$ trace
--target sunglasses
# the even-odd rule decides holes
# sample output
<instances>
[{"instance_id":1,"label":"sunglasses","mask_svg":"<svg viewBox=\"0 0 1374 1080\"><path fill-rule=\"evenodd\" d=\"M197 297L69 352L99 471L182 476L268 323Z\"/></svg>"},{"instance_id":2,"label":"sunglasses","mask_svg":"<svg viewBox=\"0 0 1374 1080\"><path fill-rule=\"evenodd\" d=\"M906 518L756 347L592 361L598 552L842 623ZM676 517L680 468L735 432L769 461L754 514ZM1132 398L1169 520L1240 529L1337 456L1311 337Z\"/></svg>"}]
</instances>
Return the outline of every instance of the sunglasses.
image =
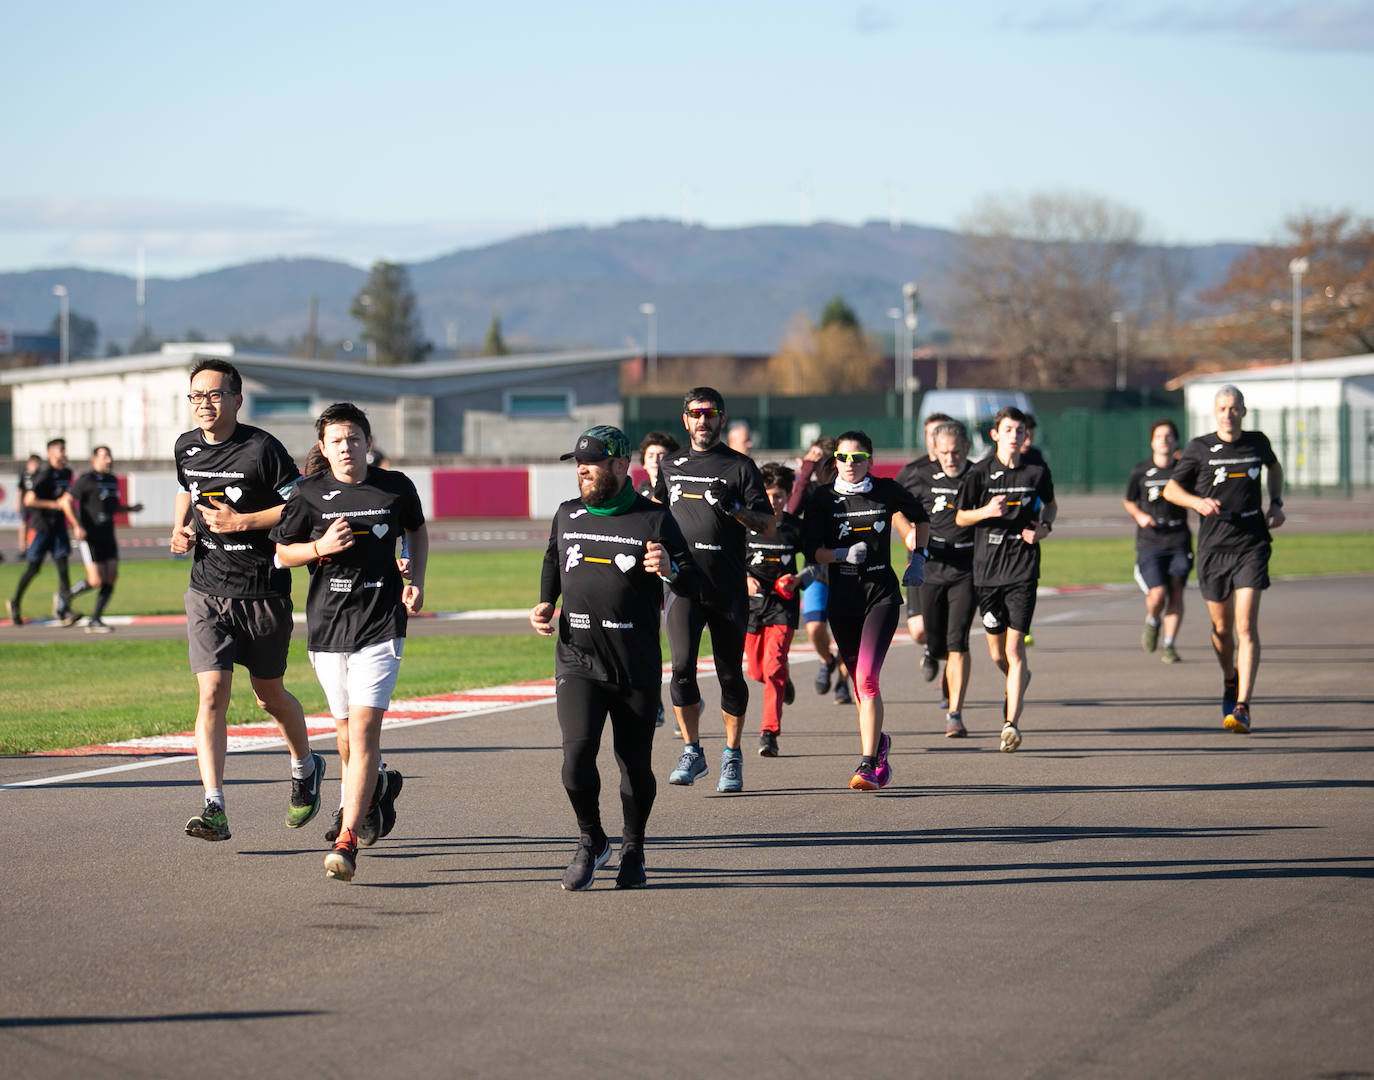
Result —
<instances>
[{"instance_id":1,"label":"sunglasses","mask_svg":"<svg viewBox=\"0 0 1374 1080\"><path fill-rule=\"evenodd\" d=\"M721 416L721 410L714 408L692 408L684 410L684 415L694 419L713 419Z\"/></svg>"},{"instance_id":2,"label":"sunglasses","mask_svg":"<svg viewBox=\"0 0 1374 1080\"><path fill-rule=\"evenodd\" d=\"M867 462L871 457L871 453L861 451L855 452L837 452L833 455L836 460L848 464Z\"/></svg>"}]
</instances>

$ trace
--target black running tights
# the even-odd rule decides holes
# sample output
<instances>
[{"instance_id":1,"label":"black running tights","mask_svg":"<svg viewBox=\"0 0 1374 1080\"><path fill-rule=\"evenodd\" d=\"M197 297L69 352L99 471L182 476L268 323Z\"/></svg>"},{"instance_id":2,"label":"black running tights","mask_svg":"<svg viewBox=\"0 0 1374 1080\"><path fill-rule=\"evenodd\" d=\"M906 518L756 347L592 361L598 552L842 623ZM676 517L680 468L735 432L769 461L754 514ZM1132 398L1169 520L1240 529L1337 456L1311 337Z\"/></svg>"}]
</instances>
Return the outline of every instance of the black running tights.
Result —
<instances>
[{"instance_id":1,"label":"black running tights","mask_svg":"<svg viewBox=\"0 0 1374 1080\"><path fill-rule=\"evenodd\" d=\"M557 713L563 740L562 779L582 834L599 846L604 837L599 802L601 783L597 762L602 733L608 714L612 725L614 751L621 773L620 793L623 811L623 844L642 848L647 821L656 795L656 783L651 760L659 696L658 686L617 687L608 683L560 675L557 682Z\"/></svg>"}]
</instances>

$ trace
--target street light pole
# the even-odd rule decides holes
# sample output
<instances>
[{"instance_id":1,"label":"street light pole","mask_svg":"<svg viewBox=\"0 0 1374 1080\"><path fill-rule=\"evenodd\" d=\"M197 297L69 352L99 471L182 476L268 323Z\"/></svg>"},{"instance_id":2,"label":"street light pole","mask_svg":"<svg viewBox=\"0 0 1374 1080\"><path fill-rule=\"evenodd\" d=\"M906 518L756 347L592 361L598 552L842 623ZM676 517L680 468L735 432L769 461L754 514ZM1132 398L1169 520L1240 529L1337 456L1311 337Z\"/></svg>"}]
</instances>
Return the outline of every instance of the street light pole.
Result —
<instances>
[{"instance_id":1,"label":"street light pole","mask_svg":"<svg viewBox=\"0 0 1374 1080\"><path fill-rule=\"evenodd\" d=\"M1116 359L1117 363L1116 382L1116 390L1123 391L1127 388L1126 363L1124 345L1124 313L1120 311L1115 311L1110 315L1116 329Z\"/></svg>"},{"instance_id":2,"label":"street light pole","mask_svg":"<svg viewBox=\"0 0 1374 1080\"><path fill-rule=\"evenodd\" d=\"M656 320L656 305L652 302L644 302L639 307L639 312L647 317L647 348L648 374L650 383L656 382L657 372L657 343Z\"/></svg>"},{"instance_id":3,"label":"street light pole","mask_svg":"<svg viewBox=\"0 0 1374 1080\"><path fill-rule=\"evenodd\" d=\"M893 323L893 335L894 391L900 394L902 386L901 340L902 336L902 311L896 307L890 307L886 314Z\"/></svg>"},{"instance_id":4,"label":"street light pole","mask_svg":"<svg viewBox=\"0 0 1374 1080\"><path fill-rule=\"evenodd\" d=\"M904 319L907 336L904 344L902 368L904 377L902 385L903 407L903 432L904 450L909 454L912 448L913 421L912 378L913 371L912 354L914 347L914 336L918 323L918 289L915 282L906 282L903 287L904 309Z\"/></svg>"},{"instance_id":5,"label":"street light pole","mask_svg":"<svg viewBox=\"0 0 1374 1080\"><path fill-rule=\"evenodd\" d=\"M68 365L70 356L69 297L66 285L53 285L52 293L60 299L60 364L64 366Z\"/></svg>"},{"instance_id":6,"label":"street light pole","mask_svg":"<svg viewBox=\"0 0 1374 1080\"><path fill-rule=\"evenodd\" d=\"M1302 279L1309 269L1309 260L1305 257L1296 257L1289 262L1289 270L1292 280L1292 347L1294 428L1293 481L1297 482L1299 470L1303 462L1302 444L1303 428L1300 404L1302 345Z\"/></svg>"}]
</instances>

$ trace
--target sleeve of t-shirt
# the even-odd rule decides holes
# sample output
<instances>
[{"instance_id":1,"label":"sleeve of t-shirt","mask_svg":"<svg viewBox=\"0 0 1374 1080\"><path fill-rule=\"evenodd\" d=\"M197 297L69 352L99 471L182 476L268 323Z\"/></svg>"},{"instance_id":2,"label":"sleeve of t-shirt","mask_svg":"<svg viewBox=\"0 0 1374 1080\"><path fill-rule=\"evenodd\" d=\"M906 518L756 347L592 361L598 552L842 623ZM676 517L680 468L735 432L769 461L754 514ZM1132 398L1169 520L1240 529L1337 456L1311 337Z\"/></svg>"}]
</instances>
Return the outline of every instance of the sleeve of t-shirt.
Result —
<instances>
[{"instance_id":1,"label":"sleeve of t-shirt","mask_svg":"<svg viewBox=\"0 0 1374 1080\"><path fill-rule=\"evenodd\" d=\"M406 490L405 495L400 504L398 514L402 528L408 531L416 531L425 524L425 519L422 504L417 491L412 481L402 474L396 474L403 482Z\"/></svg>"},{"instance_id":2,"label":"sleeve of t-shirt","mask_svg":"<svg viewBox=\"0 0 1374 1080\"><path fill-rule=\"evenodd\" d=\"M1171 478L1186 492L1193 493L1200 462L1195 452L1196 442L1189 442L1176 462Z\"/></svg>"},{"instance_id":3,"label":"sleeve of t-shirt","mask_svg":"<svg viewBox=\"0 0 1374 1080\"><path fill-rule=\"evenodd\" d=\"M282 492L287 492L300 478L300 472L294 461L284 447L275 437L269 436L265 442L260 463L261 472L264 484L279 494L284 502L287 496Z\"/></svg>"},{"instance_id":4,"label":"sleeve of t-shirt","mask_svg":"<svg viewBox=\"0 0 1374 1080\"><path fill-rule=\"evenodd\" d=\"M967 471L959 489L957 500L957 509L969 510L982 508L985 501L983 497L982 470L976 467Z\"/></svg>"},{"instance_id":5,"label":"sleeve of t-shirt","mask_svg":"<svg viewBox=\"0 0 1374 1080\"><path fill-rule=\"evenodd\" d=\"M929 515L921 501L908 488L894 481L892 485L892 494L891 499L893 508L899 511L913 524L930 521Z\"/></svg>"},{"instance_id":6,"label":"sleeve of t-shirt","mask_svg":"<svg viewBox=\"0 0 1374 1080\"><path fill-rule=\"evenodd\" d=\"M1265 466L1269 466L1277 462L1277 458L1272 448L1272 444L1266 435L1260 432L1255 432L1260 442L1260 454L1262 462Z\"/></svg>"},{"instance_id":7,"label":"sleeve of t-shirt","mask_svg":"<svg viewBox=\"0 0 1374 1080\"><path fill-rule=\"evenodd\" d=\"M556 513L550 529L550 534L541 569L540 586L540 603L556 604L561 592L561 584L559 570L559 559L557 545L557 533L559 525L559 515Z\"/></svg>"},{"instance_id":8,"label":"sleeve of t-shirt","mask_svg":"<svg viewBox=\"0 0 1374 1080\"><path fill-rule=\"evenodd\" d=\"M740 496L743 506L747 509L772 515L772 505L767 495L759 469L751 460L747 459L742 462L740 482L741 486Z\"/></svg>"},{"instance_id":9,"label":"sleeve of t-shirt","mask_svg":"<svg viewBox=\"0 0 1374 1080\"><path fill-rule=\"evenodd\" d=\"M310 519L310 509L303 498L288 499L279 519L269 532L268 537L271 542L285 544L305 542L311 539L312 526Z\"/></svg>"},{"instance_id":10,"label":"sleeve of t-shirt","mask_svg":"<svg viewBox=\"0 0 1374 1080\"><path fill-rule=\"evenodd\" d=\"M1055 498L1052 476L1048 466L1041 466L1042 474L1037 487L1037 494L1044 504L1053 503Z\"/></svg>"},{"instance_id":11,"label":"sleeve of t-shirt","mask_svg":"<svg viewBox=\"0 0 1374 1080\"><path fill-rule=\"evenodd\" d=\"M1130 475L1124 496L1125 501L1138 505L1141 497L1141 483L1145 470L1143 466L1137 466Z\"/></svg>"}]
</instances>

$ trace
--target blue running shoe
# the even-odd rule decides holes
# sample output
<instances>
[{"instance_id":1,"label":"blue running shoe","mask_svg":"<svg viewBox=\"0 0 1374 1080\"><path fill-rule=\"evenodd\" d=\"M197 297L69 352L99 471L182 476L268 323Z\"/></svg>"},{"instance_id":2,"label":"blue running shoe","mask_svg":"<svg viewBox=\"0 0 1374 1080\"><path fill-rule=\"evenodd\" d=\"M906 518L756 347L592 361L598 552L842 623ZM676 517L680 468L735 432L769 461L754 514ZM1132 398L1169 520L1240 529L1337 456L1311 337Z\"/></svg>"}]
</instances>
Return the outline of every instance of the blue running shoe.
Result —
<instances>
[{"instance_id":1,"label":"blue running shoe","mask_svg":"<svg viewBox=\"0 0 1374 1080\"><path fill-rule=\"evenodd\" d=\"M742 791L743 787L742 776L742 751L738 749L731 749L727 747L722 750L721 771L717 787L718 792L727 793L736 793Z\"/></svg>"},{"instance_id":2,"label":"blue running shoe","mask_svg":"<svg viewBox=\"0 0 1374 1080\"><path fill-rule=\"evenodd\" d=\"M708 774L709 768L705 761L704 756L698 744L687 744L679 759L676 769L669 775L669 784L684 786L690 786L699 778Z\"/></svg>"}]
</instances>

